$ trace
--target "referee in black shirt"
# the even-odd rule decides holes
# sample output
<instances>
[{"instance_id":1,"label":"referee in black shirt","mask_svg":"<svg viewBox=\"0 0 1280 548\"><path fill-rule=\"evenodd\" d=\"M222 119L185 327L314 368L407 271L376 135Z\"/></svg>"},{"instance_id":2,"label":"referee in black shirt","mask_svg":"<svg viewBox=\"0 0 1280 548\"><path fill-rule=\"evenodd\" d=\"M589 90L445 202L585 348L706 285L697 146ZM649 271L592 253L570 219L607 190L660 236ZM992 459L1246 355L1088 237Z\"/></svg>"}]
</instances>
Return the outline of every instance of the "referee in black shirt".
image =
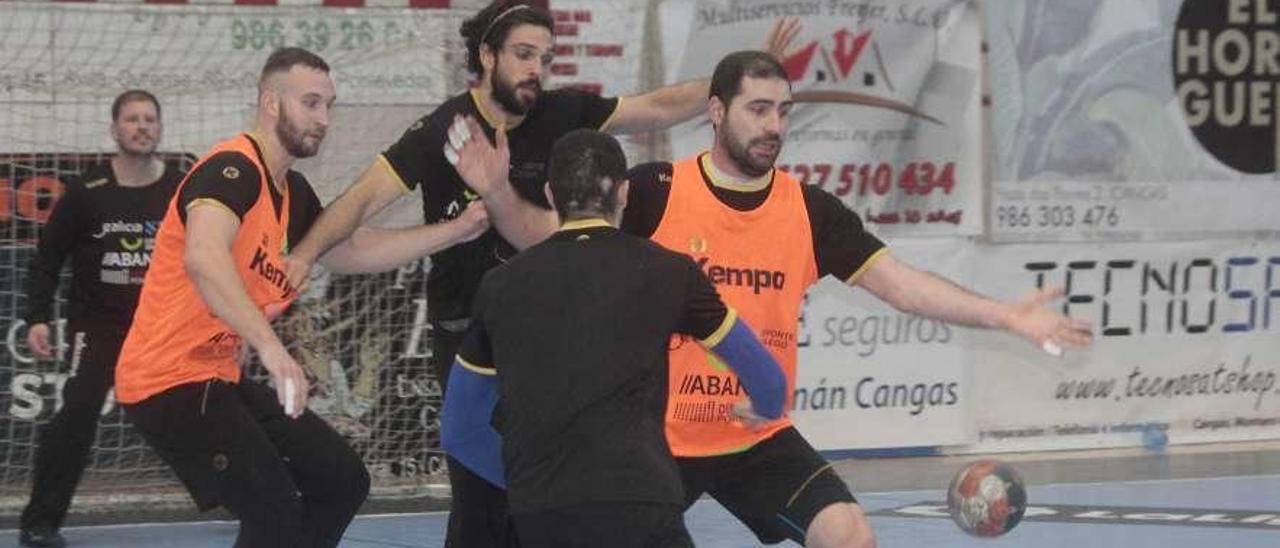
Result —
<instances>
[{"instance_id":1,"label":"referee in black shirt","mask_svg":"<svg viewBox=\"0 0 1280 548\"><path fill-rule=\"evenodd\" d=\"M510 509L522 547L692 546L682 521L683 488L664 434L663 416L667 400L667 350L672 333L694 338L717 353L741 378L751 399L736 408L750 423L781 416L786 384L782 370L735 313L721 302L714 287L690 258L615 229L627 192L625 157L616 140L600 132L578 129L559 140L552 148L546 192L563 225L556 234L486 274L478 290L470 327L451 372L444 410L443 443L452 457L493 484L507 486Z\"/></svg>"}]
</instances>

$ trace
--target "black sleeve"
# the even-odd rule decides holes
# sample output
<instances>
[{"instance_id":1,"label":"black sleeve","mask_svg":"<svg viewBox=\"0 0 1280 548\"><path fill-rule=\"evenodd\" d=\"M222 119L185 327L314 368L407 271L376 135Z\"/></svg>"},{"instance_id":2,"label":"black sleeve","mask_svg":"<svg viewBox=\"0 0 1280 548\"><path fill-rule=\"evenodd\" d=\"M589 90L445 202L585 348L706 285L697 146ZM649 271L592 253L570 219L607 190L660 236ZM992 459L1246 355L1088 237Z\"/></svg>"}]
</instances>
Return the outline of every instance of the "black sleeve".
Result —
<instances>
[{"instance_id":1,"label":"black sleeve","mask_svg":"<svg viewBox=\"0 0 1280 548\"><path fill-rule=\"evenodd\" d=\"M41 234L34 256L29 264L26 283L27 307L25 318L28 324L47 323L51 318L61 270L86 227L85 222L89 218L84 211L85 202L84 191L81 181L72 181L55 206Z\"/></svg>"},{"instance_id":2,"label":"black sleeve","mask_svg":"<svg viewBox=\"0 0 1280 548\"><path fill-rule=\"evenodd\" d=\"M181 220L185 225L187 207L193 202L206 199L215 201L223 205L242 219L244 215L256 202L261 189L261 182L258 168L240 152L227 151L216 154L195 169L179 192L178 211Z\"/></svg>"},{"instance_id":3,"label":"black sleeve","mask_svg":"<svg viewBox=\"0 0 1280 548\"><path fill-rule=\"evenodd\" d=\"M301 172L289 170L286 174L290 200L289 225L287 229L288 246L290 250L301 241L324 209L309 182Z\"/></svg>"},{"instance_id":4,"label":"black sleeve","mask_svg":"<svg viewBox=\"0 0 1280 548\"><path fill-rule=\"evenodd\" d=\"M648 238L655 232L664 214L671 189L672 171L672 164L668 162L655 162L635 166L628 172L629 190L626 205L620 227L623 231L639 237Z\"/></svg>"},{"instance_id":5,"label":"black sleeve","mask_svg":"<svg viewBox=\"0 0 1280 548\"><path fill-rule=\"evenodd\" d=\"M833 195L812 185L803 185L803 194L812 229L816 262L820 277L829 274L847 282L884 248L885 244L875 236L867 232L858 216Z\"/></svg>"},{"instance_id":6,"label":"black sleeve","mask_svg":"<svg viewBox=\"0 0 1280 548\"><path fill-rule=\"evenodd\" d=\"M464 365L473 369L490 370L496 370L496 365L493 358L490 338L484 322L486 295L489 290L491 276L486 274L478 289L472 304L472 318L456 356Z\"/></svg>"},{"instance_id":7,"label":"black sleeve","mask_svg":"<svg viewBox=\"0 0 1280 548\"><path fill-rule=\"evenodd\" d=\"M707 277L691 259L681 257L686 266L686 285L684 309L678 328L678 332L694 336L699 339L707 339L722 327L728 313L728 309Z\"/></svg>"},{"instance_id":8,"label":"black sleeve","mask_svg":"<svg viewBox=\"0 0 1280 548\"><path fill-rule=\"evenodd\" d=\"M556 112L572 113L577 127L582 128L600 130L605 129L606 124L613 116L621 101L617 97L608 98L577 89L567 88L554 92L562 97L566 106L558 108Z\"/></svg>"},{"instance_id":9,"label":"black sleeve","mask_svg":"<svg viewBox=\"0 0 1280 548\"><path fill-rule=\"evenodd\" d=\"M382 153L392 170L408 190L414 190L446 169L452 169L443 156L444 137L448 126L438 127L434 124L429 113L412 124L398 140Z\"/></svg>"}]
</instances>

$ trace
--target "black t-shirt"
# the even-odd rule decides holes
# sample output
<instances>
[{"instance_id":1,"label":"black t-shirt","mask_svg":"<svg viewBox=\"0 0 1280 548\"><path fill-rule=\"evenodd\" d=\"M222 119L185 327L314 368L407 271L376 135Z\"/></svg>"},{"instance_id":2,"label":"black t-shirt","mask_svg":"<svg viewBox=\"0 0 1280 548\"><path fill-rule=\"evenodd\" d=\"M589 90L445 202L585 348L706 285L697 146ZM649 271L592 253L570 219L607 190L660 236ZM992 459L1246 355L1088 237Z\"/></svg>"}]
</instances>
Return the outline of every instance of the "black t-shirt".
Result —
<instances>
[{"instance_id":1,"label":"black t-shirt","mask_svg":"<svg viewBox=\"0 0 1280 548\"><path fill-rule=\"evenodd\" d=\"M422 188L424 223L437 223L455 218L476 198L443 155L446 132L456 115L470 115L481 125L492 143L496 131L478 109L471 92L453 97L413 124L400 139L382 154L409 190ZM510 180L519 194L532 203L549 207L541 190L546 180L547 163L552 144L567 132L583 128L600 129L612 115L618 104L617 98L603 98L576 90L565 89L544 92L521 124L507 131L511 154ZM469 316L468 309L482 274L515 254L515 249L492 229L478 238L432 255L432 267L428 277L428 315L431 320L459 319Z\"/></svg>"},{"instance_id":2,"label":"black t-shirt","mask_svg":"<svg viewBox=\"0 0 1280 548\"><path fill-rule=\"evenodd\" d=\"M194 170L179 192L178 201L178 212L182 221L186 223L186 208L192 202L199 199L211 199L218 202L242 219L258 200L262 185L258 169L252 161L241 153L232 151L225 151L214 155ZM289 170L286 174L287 187L289 195L289 224L287 228L287 243L290 248L300 242L323 209L319 200L308 181L300 172ZM279 193L275 184L268 185L277 218L280 216L284 195Z\"/></svg>"},{"instance_id":3,"label":"black t-shirt","mask_svg":"<svg viewBox=\"0 0 1280 548\"><path fill-rule=\"evenodd\" d=\"M67 185L66 191L56 205L42 234L28 272L26 320L30 323L45 323L50 320L60 272L66 259L70 254L72 273L69 295L69 318L76 319L87 317L106 322L120 323L122 330L127 329L135 309L154 245L156 233L175 190L184 174L168 163L161 177L150 185L139 187L120 186L109 162L90 169Z\"/></svg>"},{"instance_id":4,"label":"black t-shirt","mask_svg":"<svg viewBox=\"0 0 1280 548\"><path fill-rule=\"evenodd\" d=\"M815 186L803 185L802 192L812 231L815 260L820 277L829 274L846 281L886 245L881 240L866 231L859 217L834 196ZM665 212L671 188L672 164L667 161L637 165L628 172L630 188L621 226L627 233L649 238L657 229ZM703 172L704 182L717 198L728 207L741 211L748 211L764 203L773 187L772 183L762 189L750 191L733 190L714 185Z\"/></svg>"},{"instance_id":5,"label":"black t-shirt","mask_svg":"<svg viewBox=\"0 0 1280 548\"><path fill-rule=\"evenodd\" d=\"M473 367L497 369L500 401L492 422L503 437L503 454L511 511L521 513L592 502L623 501L683 504L683 488L664 433L670 334L680 333L704 339L716 332L728 315L713 286L690 258L607 226L561 231L485 275L477 295L471 325L458 356Z\"/></svg>"}]
</instances>

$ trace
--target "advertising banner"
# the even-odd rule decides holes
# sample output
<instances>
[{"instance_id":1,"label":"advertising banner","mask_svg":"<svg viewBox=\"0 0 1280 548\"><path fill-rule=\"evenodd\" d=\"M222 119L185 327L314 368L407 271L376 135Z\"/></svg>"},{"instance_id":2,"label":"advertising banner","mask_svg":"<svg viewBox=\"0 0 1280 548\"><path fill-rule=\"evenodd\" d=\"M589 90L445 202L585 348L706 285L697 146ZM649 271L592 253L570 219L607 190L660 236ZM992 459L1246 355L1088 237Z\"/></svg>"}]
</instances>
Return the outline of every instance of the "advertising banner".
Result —
<instances>
[{"instance_id":1,"label":"advertising banner","mask_svg":"<svg viewBox=\"0 0 1280 548\"><path fill-rule=\"evenodd\" d=\"M975 265L974 285L979 291L1009 300L1035 287L1064 286L1068 293L1059 307L1069 315L1092 322L1096 338L1093 347L1055 358L1011 335L986 331L971 331L974 351L974 417L977 429L976 451L1110 447L1141 445L1144 435L1168 438L1168 444L1280 438L1280 245L1272 242L1199 242L1191 243L1081 245L988 245Z\"/></svg>"},{"instance_id":2,"label":"advertising banner","mask_svg":"<svg viewBox=\"0 0 1280 548\"><path fill-rule=\"evenodd\" d=\"M937 321L898 312L861 288L853 288L829 276L809 291L800 330L799 359L793 419L809 441L821 450L954 445L971 441L971 389L969 381L970 361L966 331ZM973 262L973 247L937 239L903 239L892 241L892 253L906 261L930 271L947 273L948 277L963 276Z\"/></svg>"},{"instance_id":3,"label":"advertising banner","mask_svg":"<svg viewBox=\"0 0 1280 548\"><path fill-rule=\"evenodd\" d=\"M1280 40L1280 0L1160 0L1140 2L1053 2L1046 0L996 0L985 2L992 123L992 193L988 216L992 238L1006 242L1159 240L1280 234L1280 217L1273 211L1280 202L1280 69L1275 51Z\"/></svg>"},{"instance_id":4,"label":"advertising banner","mask_svg":"<svg viewBox=\"0 0 1280 548\"><path fill-rule=\"evenodd\" d=\"M771 30L783 17L799 17L801 28L783 62L792 86L793 100L779 166L807 184L817 185L835 194L882 234L899 236L978 234L982 228L982 154L980 28L976 4L965 0L911 0L896 2L836 1L702 0L692 7L692 20L679 64L678 80L708 77L722 56L737 50L762 48ZM708 120L700 118L671 130L671 148L677 158L711 148L713 136ZM683 28L677 23L664 23L664 28Z\"/></svg>"}]
</instances>

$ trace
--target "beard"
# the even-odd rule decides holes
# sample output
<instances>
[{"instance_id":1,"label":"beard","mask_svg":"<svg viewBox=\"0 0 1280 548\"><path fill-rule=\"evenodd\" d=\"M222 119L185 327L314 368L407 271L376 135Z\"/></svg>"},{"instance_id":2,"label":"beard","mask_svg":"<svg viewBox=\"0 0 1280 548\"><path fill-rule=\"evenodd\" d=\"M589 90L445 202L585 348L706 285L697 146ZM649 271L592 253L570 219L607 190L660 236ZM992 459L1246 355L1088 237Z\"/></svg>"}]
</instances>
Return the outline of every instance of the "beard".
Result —
<instances>
[{"instance_id":1,"label":"beard","mask_svg":"<svg viewBox=\"0 0 1280 548\"><path fill-rule=\"evenodd\" d=\"M512 84L503 77L495 64L493 82L493 98L510 114L519 116L527 114L535 105L541 92L541 85L538 79L533 78L517 84ZM532 91L532 97L526 100L522 100L518 92L521 88Z\"/></svg>"},{"instance_id":2,"label":"beard","mask_svg":"<svg viewBox=\"0 0 1280 548\"><path fill-rule=\"evenodd\" d=\"M320 129L309 132L302 130L289 118L283 100L279 105L280 116L275 128L278 139L289 154L295 158L308 158L316 155L325 135L325 129ZM305 139L310 136L316 137L314 143L310 144Z\"/></svg>"},{"instance_id":3,"label":"beard","mask_svg":"<svg viewBox=\"0 0 1280 548\"><path fill-rule=\"evenodd\" d=\"M765 175L773 168L781 150L781 139L779 135L772 133L766 133L743 144L725 118L722 139L730 159L740 171L750 177L759 177ZM750 153L752 148L761 146L773 148L771 153L766 153L762 156Z\"/></svg>"},{"instance_id":4,"label":"beard","mask_svg":"<svg viewBox=\"0 0 1280 548\"><path fill-rule=\"evenodd\" d=\"M119 148L122 153L134 156L148 156L154 154L158 145L158 139L153 136L148 134L145 142L137 142L138 138L129 139L123 140L118 143Z\"/></svg>"}]
</instances>

